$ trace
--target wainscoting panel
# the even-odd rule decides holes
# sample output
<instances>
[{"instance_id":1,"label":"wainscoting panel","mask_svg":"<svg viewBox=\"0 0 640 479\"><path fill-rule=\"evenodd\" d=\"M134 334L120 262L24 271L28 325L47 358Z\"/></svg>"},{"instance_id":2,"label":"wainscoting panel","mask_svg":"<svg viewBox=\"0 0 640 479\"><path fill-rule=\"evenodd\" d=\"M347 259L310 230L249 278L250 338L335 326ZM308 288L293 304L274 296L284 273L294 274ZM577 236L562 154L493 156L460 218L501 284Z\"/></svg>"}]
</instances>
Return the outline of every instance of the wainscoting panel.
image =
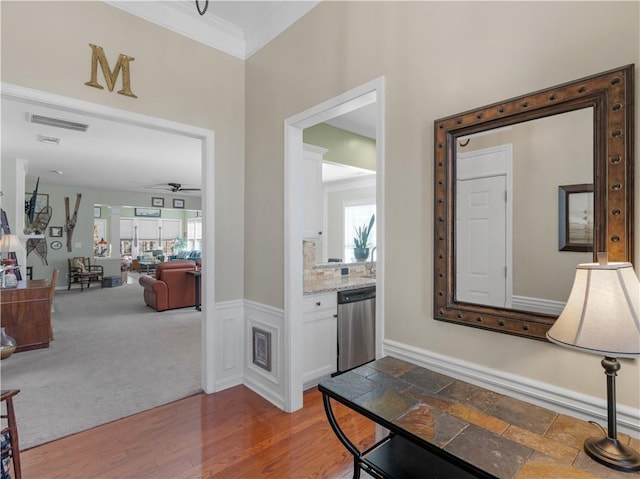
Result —
<instances>
[{"instance_id":1,"label":"wainscoting panel","mask_svg":"<svg viewBox=\"0 0 640 479\"><path fill-rule=\"evenodd\" d=\"M216 390L221 390L238 385L243 384L243 371L244 343L243 339L244 323L244 302L240 300L215 303L215 314L217 326L216 345L215 351L217 368L216 373Z\"/></svg>"},{"instance_id":2,"label":"wainscoting panel","mask_svg":"<svg viewBox=\"0 0 640 479\"><path fill-rule=\"evenodd\" d=\"M596 421L606 428L607 422L606 402L602 399L577 393L573 391L489 368L481 367L476 364L467 362L390 340L383 340L383 355L389 355L427 368L499 393L514 397L551 410L588 421ZM617 405L617 422L619 431L640 438L640 411L624 405ZM602 386L606 387L603 374Z\"/></svg>"},{"instance_id":3,"label":"wainscoting panel","mask_svg":"<svg viewBox=\"0 0 640 479\"><path fill-rule=\"evenodd\" d=\"M264 305L250 301L244 301L245 309L244 352L244 384L251 389L278 407L284 410L284 394L283 373L284 369L283 356L283 336L284 314L283 310ZM271 344L267 353L270 357L271 371L254 363L253 344L253 327L261 330L270 333Z\"/></svg>"}]
</instances>

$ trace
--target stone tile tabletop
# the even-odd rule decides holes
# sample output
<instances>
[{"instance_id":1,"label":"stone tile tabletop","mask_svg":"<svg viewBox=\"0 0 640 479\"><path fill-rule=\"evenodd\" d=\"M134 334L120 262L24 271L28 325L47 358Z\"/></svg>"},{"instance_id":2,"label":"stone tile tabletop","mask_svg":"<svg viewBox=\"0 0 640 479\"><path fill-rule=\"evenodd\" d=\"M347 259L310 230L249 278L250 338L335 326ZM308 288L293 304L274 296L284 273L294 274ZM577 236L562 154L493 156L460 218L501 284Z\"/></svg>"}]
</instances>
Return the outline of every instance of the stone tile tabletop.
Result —
<instances>
[{"instance_id":1,"label":"stone tile tabletop","mask_svg":"<svg viewBox=\"0 0 640 479\"><path fill-rule=\"evenodd\" d=\"M321 385L408 432L416 437L435 445L492 474L501 479L586 478L616 479L640 477L640 473L624 473L601 465L585 455L582 444L587 437L602 435L599 429L585 421L577 419L455 379L434 371L391 357L385 357L333 378L322 381ZM637 449L640 441L619 433L618 440Z\"/></svg>"}]
</instances>

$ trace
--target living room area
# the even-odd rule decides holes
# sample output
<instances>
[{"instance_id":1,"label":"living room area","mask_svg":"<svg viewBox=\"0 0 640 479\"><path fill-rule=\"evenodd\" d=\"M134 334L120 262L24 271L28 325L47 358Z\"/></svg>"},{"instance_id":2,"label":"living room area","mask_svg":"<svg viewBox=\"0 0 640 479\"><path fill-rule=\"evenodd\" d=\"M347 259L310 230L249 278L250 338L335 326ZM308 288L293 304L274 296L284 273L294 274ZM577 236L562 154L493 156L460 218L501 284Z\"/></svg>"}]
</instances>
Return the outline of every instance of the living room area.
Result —
<instances>
[{"instance_id":1,"label":"living room area","mask_svg":"<svg viewBox=\"0 0 640 479\"><path fill-rule=\"evenodd\" d=\"M80 139L81 151L71 133L54 126L33 125L23 120L31 115L57 116L52 109L3 99L3 122L9 116L19 128L61 138L67 149L33 151L43 146L16 134L15 141L23 141L21 157L30 156L30 161L3 162L2 188L7 230L21 242L15 251L2 251L3 260L10 254L18 260L17 278L51 285L54 272L58 272L51 299L50 331L45 339L49 346L20 350L1 362L3 388L21 390L15 399L21 450L202 391L201 355L201 323L204 313L196 309L195 278L183 272L179 280L189 286L177 288L184 303L160 312L149 304L139 277L154 279L160 265L187 263L190 269L200 269L203 249L203 205L201 199L201 153L198 140L145 129L143 135L154 147L140 143L140 129L107 120L92 119L93 134L87 143ZM80 161L91 156L91 146L100 143L108 153L114 165L95 175L95 162ZM155 175L149 175L151 158L132 165L121 159L133 148L132 132L138 131L136 150L145 149L153 158ZM178 157L187 170L178 175L171 163ZM56 162L60 170L48 171L46 163ZM121 178L124 170L134 181ZM9 317L3 315L3 327ZM29 205L35 208L29 216Z\"/></svg>"},{"instance_id":2,"label":"living room area","mask_svg":"<svg viewBox=\"0 0 640 479\"><path fill-rule=\"evenodd\" d=\"M200 378L201 372L200 322L202 314L192 306L159 312L147 306L143 300L143 289L138 282L139 273L131 272L123 286L109 288L91 287L81 292L79 288L68 290L65 286L55 291L51 321L54 336L48 347L15 353L2 362L2 389L20 389L16 398L16 415L19 428L21 450L28 448L201 392Z\"/></svg>"}]
</instances>

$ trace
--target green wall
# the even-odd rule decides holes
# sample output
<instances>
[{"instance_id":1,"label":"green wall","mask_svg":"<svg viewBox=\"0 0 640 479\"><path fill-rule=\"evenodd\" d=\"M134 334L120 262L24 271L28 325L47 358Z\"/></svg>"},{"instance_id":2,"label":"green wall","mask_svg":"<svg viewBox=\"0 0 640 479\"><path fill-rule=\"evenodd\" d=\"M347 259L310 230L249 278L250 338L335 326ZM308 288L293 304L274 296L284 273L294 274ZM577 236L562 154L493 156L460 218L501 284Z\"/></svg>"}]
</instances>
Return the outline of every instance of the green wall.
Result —
<instances>
[{"instance_id":1,"label":"green wall","mask_svg":"<svg viewBox=\"0 0 640 479\"><path fill-rule=\"evenodd\" d=\"M374 171L376 170L376 142L369 138L338 128L322 123L306 129L303 132L303 141L305 143L325 148L329 150L324 156L325 161L349 165Z\"/></svg>"}]
</instances>

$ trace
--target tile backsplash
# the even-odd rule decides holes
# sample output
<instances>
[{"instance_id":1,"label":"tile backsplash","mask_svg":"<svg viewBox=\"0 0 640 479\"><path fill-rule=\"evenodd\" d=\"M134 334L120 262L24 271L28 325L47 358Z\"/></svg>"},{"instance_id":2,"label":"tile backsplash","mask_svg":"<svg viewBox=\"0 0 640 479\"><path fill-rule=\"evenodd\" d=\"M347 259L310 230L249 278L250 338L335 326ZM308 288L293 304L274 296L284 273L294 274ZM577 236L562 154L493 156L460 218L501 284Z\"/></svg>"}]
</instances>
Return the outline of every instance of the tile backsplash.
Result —
<instances>
[{"instance_id":1,"label":"tile backsplash","mask_svg":"<svg viewBox=\"0 0 640 479\"><path fill-rule=\"evenodd\" d=\"M348 276L353 277L357 277L362 276L368 273L368 267L371 262L345 263L322 263L318 264L316 261L317 256L316 243L310 240L303 240L303 281L316 281L328 279L333 279L343 277L342 271L343 267L348 269Z\"/></svg>"}]
</instances>

